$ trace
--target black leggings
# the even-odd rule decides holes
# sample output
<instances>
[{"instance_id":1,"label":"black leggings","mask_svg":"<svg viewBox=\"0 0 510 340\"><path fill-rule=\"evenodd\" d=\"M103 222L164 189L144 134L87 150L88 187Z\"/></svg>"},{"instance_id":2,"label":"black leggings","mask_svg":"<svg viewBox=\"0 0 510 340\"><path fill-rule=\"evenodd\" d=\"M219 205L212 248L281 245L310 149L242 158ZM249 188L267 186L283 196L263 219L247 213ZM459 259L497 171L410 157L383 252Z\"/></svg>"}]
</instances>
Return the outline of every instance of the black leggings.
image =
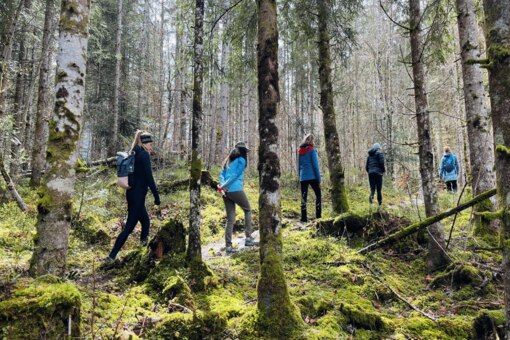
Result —
<instances>
[{"instance_id":1,"label":"black leggings","mask_svg":"<svg viewBox=\"0 0 510 340\"><path fill-rule=\"evenodd\" d=\"M110 258L115 259L115 258L138 222L140 222L142 227L140 240L143 242L147 241L149 234L150 220L145 204L145 199L147 192L138 193L133 190L128 190L126 193L126 197L128 205L128 215L126 223L122 231L118 237L110 254Z\"/></svg>"},{"instance_id":2,"label":"black leggings","mask_svg":"<svg viewBox=\"0 0 510 340\"><path fill-rule=\"evenodd\" d=\"M306 206L308 191L308 186L310 185L314 191L316 198L316 217L321 219L321 192L320 183L316 180L306 180L301 182L301 193L302 197L301 206L301 221L307 221L307 210Z\"/></svg>"},{"instance_id":3,"label":"black leggings","mask_svg":"<svg viewBox=\"0 0 510 340\"><path fill-rule=\"evenodd\" d=\"M379 206L382 202L382 189L383 177L381 174L375 173L370 173L369 175L370 191L370 196L369 200L372 204L375 191L377 188L377 198Z\"/></svg>"},{"instance_id":4,"label":"black leggings","mask_svg":"<svg viewBox=\"0 0 510 340\"><path fill-rule=\"evenodd\" d=\"M452 192L457 192L458 188L457 184L457 180L453 180L451 181L446 181L446 183L447 191Z\"/></svg>"}]
</instances>

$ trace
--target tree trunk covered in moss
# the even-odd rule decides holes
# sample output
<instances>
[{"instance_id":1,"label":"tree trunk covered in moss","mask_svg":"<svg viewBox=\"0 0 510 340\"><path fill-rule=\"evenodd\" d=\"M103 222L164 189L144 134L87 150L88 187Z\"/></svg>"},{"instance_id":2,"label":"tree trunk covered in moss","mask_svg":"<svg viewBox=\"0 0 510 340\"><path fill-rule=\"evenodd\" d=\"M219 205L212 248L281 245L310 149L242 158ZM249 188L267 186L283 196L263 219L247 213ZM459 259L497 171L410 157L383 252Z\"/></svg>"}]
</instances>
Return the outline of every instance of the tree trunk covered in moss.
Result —
<instances>
[{"instance_id":1,"label":"tree trunk covered in moss","mask_svg":"<svg viewBox=\"0 0 510 340\"><path fill-rule=\"evenodd\" d=\"M257 305L259 316L259 330L263 336L271 338L290 338L293 333L302 323L299 313L295 306L291 303L283 270L282 257L282 236L280 186L280 163L278 155L278 130L276 124L278 100L280 100L278 78L278 40L276 0L258 0L258 47L257 51L258 71L259 129L260 140L258 165L260 190L259 195L260 253L261 271L257 287L258 301Z\"/></svg>"},{"instance_id":2,"label":"tree trunk covered in moss","mask_svg":"<svg viewBox=\"0 0 510 340\"><path fill-rule=\"evenodd\" d=\"M456 0L460 48L461 48L462 69L464 88L464 95L469 145L473 193L477 195L495 186L493 137L490 130L490 121L485 103L485 91L483 85L483 75L480 66L472 61L480 59L480 52L479 33L474 0ZM497 223L491 223L480 216L475 216L475 234L482 236L484 234L497 235ZM474 207L478 212L490 210L494 210L492 202L488 200Z\"/></svg>"},{"instance_id":3,"label":"tree trunk covered in moss","mask_svg":"<svg viewBox=\"0 0 510 340\"><path fill-rule=\"evenodd\" d=\"M117 13L116 11L117 19L116 35L115 48L115 74L114 87L113 110L113 115L112 138L110 142L110 155L115 155L117 151L118 147L119 131L119 102L120 92L121 82L120 84L121 72L122 53L121 49L122 39L122 34L123 26L122 28L123 8L123 0L117 0Z\"/></svg>"},{"instance_id":4,"label":"tree trunk covered in moss","mask_svg":"<svg viewBox=\"0 0 510 340\"><path fill-rule=\"evenodd\" d=\"M200 194L202 167L202 161L200 151L200 138L202 123L202 95L203 73L203 30L204 8L204 0L196 0L194 31L195 29L194 46L194 80L192 112L191 170L190 177L190 215L189 234L187 254L188 260L195 262L201 262L200 215Z\"/></svg>"},{"instance_id":5,"label":"tree trunk covered in moss","mask_svg":"<svg viewBox=\"0 0 510 340\"><path fill-rule=\"evenodd\" d=\"M410 0L410 25L411 29L410 33L413 77L414 85L415 104L417 124L419 147L420 170L426 217L437 215L439 212L438 201L436 188L434 182L434 173L436 168L434 164L433 153L431 124L429 118L427 94L425 87L425 76L423 60L423 50L421 22L422 18L420 8L420 0ZM437 222L428 228L429 234L427 262L430 269L434 269L444 267L448 262L448 258L444 251L445 245L443 227L441 223Z\"/></svg>"},{"instance_id":6,"label":"tree trunk covered in moss","mask_svg":"<svg viewBox=\"0 0 510 340\"><path fill-rule=\"evenodd\" d=\"M65 272L72 207L76 172L77 148L85 96L85 86L90 0L63 0L61 4L60 19L59 47L57 56L56 99L52 118L50 122L50 132L47 155L49 166L43 180L38 207L37 237L35 241L35 247L30 270L33 275L52 274L61 275Z\"/></svg>"},{"instance_id":7,"label":"tree trunk covered in moss","mask_svg":"<svg viewBox=\"0 0 510 340\"><path fill-rule=\"evenodd\" d=\"M55 0L46 0L45 17L42 42L41 61L39 75L37 109L35 127L34 142L32 151L31 174L30 184L35 187L40 185L42 174L46 160L46 151L48 139L48 123L51 113L50 79L52 58L52 40L54 28Z\"/></svg>"},{"instance_id":8,"label":"tree trunk covered in moss","mask_svg":"<svg viewBox=\"0 0 510 340\"><path fill-rule=\"evenodd\" d=\"M333 211L338 214L349 211L349 207L345 185L345 177L341 157L339 139L336 123L336 117L334 107L334 100L331 76L330 35L328 29L328 23L330 19L329 12L331 9L331 4L329 0L317 1L318 11L318 40L319 58L320 96L320 103L323 114L323 120L325 140L325 144L327 155L330 179L332 188L331 193Z\"/></svg>"},{"instance_id":9,"label":"tree trunk covered in moss","mask_svg":"<svg viewBox=\"0 0 510 340\"><path fill-rule=\"evenodd\" d=\"M510 2L497 0L484 0L484 7L486 18L487 47L489 62L489 86L491 102L493 128L494 132L494 140L496 147L495 161L496 177L497 199L501 215L502 230L500 235L503 252L504 287L505 292L506 338L510 340L510 176L509 172L510 166Z\"/></svg>"}]
</instances>

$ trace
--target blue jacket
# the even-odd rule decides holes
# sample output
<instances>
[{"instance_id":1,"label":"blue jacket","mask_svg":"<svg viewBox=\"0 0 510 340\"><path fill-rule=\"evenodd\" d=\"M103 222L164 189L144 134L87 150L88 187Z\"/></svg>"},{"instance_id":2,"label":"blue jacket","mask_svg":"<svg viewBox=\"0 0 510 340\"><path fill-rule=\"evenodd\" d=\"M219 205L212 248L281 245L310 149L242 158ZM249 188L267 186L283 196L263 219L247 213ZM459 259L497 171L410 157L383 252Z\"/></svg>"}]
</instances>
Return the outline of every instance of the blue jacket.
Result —
<instances>
[{"instance_id":1,"label":"blue jacket","mask_svg":"<svg viewBox=\"0 0 510 340\"><path fill-rule=\"evenodd\" d=\"M154 178L152 172L150 157L149 153L144 149L138 145L136 145L133 150L135 153L135 163L134 172L128 176L128 181L131 188L126 191L131 194L135 193L135 196L145 197L145 195L149 189L150 189L155 199L155 202L160 202L160 198Z\"/></svg>"},{"instance_id":2,"label":"blue jacket","mask_svg":"<svg viewBox=\"0 0 510 340\"><path fill-rule=\"evenodd\" d=\"M229 193L231 192L243 191L244 173L246 165L246 160L242 157L238 157L224 167L219 177L220 186L227 189Z\"/></svg>"},{"instance_id":3,"label":"blue jacket","mask_svg":"<svg viewBox=\"0 0 510 340\"><path fill-rule=\"evenodd\" d=\"M449 181L455 181L458 179L459 169L459 164L456 155L449 153L445 153L441 159L440 164L439 170L439 174L440 178L446 182ZM449 158L452 158L453 156L453 160L451 160L454 166L453 170L449 172L444 169L446 164L450 161Z\"/></svg>"},{"instance_id":4,"label":"blue jacket","mask_svg":"<svg viewBox=\"0 0 510 340\"><path fill-rule=\"evenodd\" d=\"M321 176L319 167L318 156L317 152L312 145L304 144L300 146L299 155L299 175L300 181L317 180L320 184L321 180Z\"/></svg>"},{"instance_id":5,"label":"blue jacket","mask_svg":"<svg viewBox=\"0 0 510 340\"><path fill-rule=\"evenodd\" d=\"M380 147L380 144L376 143L375 143L373 147L368 151L368 155L366 163L366 170L369 174L376 173L382 175L384 174L385 170L384 158L383 153L379 151Z\"/></svg>"}]
</instances>

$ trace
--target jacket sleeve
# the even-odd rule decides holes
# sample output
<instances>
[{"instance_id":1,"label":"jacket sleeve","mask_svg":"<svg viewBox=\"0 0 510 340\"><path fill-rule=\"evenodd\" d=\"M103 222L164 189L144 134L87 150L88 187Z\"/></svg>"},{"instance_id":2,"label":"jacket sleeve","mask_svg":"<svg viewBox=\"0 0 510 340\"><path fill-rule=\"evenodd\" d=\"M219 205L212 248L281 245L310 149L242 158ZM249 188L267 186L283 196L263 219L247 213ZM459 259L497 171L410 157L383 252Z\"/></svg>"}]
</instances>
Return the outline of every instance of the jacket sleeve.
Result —
<instances>
[{"instance_id":1,"label":"jacket sleeve","mask_svg":"<svg viewBox=\"0 0 510 340\"><path fill-rule=\"evenodd\" d=\"M241 176L244 171L246 162L244 158L240 157L230 164L230 166L227 171L226 180L221 186L222 187L228 188L231 183L236 179Z\"/></svg>"},{"instance_id":2,"label":"jacket sleeve","mask_svg":"<svg viewBox=\"0 0 510 340\"><path fill-rule=\"evenodd\" d=\"M382 170L383 175L384 174L386 170L385 169L385 162L383 153L379 152L378 155L378 159L380 166Z\"/></svg>"},{"instance_id":3,"label":"jacket sleeve","mask_svg":"<svg viewBox=\"0 0 510 340\"><path fill-rule=\"evenodd\" d=\"M312 163L315 176L319 183L321 183L321 175L319 166L319 162L317 150L314 149L312 155Z\"/></svg>"},{"instance_id":4,"label":"jacket sleeve","mask_svg":"<svg viewBox=\"0 0 510 340\"><path fill-rule=\"evenodd\" d=\"M439 168L439 177L442 178L443 178L443 164L444 156L443 156L440 161L439 164L440 165Z\"/></svg>"},{"instance_id":5,"label":"jacket sleeve","mask_svg":"<svg viewBox=\"0 0 510 340\"><path fill-rule=\"evenodd\" d=\"M369 157L371 156L367 156L365 169L366 169L367 174L369 170Z\"/></svg>"},{"instance_id":6,"label":"jacket sleeve","mask_svg":"<svg viewBox=\"0 0 510 340\"><path fill-rule=\"evenodd\" d=\"M155 201L159 201L160 200L158 190L153 176L152 171L151 163L149 154L145 152L143 152L141 156L142 160L143 172L149 187L155 199Z\"/></svg>"},{"instance_id":7,"label":"jacket sleeve","mask_svg":"<svg viewBox=\"0 0 510 340\"><path fill-rule=\"evenodd\" d=\"M218 179L220 187L221 186L223 185L221 184L225 182L226 169L226 166L222 167L222 170Z\"/></svg>"}]
</instances>

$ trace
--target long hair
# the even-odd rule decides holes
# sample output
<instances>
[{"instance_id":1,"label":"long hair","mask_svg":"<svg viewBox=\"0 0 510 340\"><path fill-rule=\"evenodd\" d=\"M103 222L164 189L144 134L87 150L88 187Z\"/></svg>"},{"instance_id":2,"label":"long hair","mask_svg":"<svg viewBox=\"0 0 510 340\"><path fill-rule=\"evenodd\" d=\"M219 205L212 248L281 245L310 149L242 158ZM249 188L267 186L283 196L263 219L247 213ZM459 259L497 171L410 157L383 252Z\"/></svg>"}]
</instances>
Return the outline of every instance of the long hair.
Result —
<instances>
[{"instance_id":1,"label":"long hair","mask_svg":"<svg viewBox=\"0 0 510 340\"><path fill-rule=\"evenodd\" d=\"M129 152L130 154L136 146L141 144L141 137L144 132L142 130L138 130L135 132L135 136L130 149Z\"/></svg>"},{"instance_id":2,"label":"long hair","mask_svg":"<svg viewBox=\"0 0 510 340\"><path fill-rule=\"evenodd\" d=\"M305 135L305 136L301 144L303 145L304 144L314 145L314 138L313 134L310 133L310 134Z\"/></svg>"},{"instance_id":3,"label":"long hair","mask_svg":"<svg viewBox=\"0 0 510 340\"><path fill-rule=\"evenodd\" d=\"M228 155L224 160L222 165L223 169L230 165L231 162L240 157L243 157L246 161L245 169L246 167L248 162L248 158L247 153L248 155L247 149L243 147L241 148L235 147L237 148L232 149Z\"/></svg>"}]
</instances>

